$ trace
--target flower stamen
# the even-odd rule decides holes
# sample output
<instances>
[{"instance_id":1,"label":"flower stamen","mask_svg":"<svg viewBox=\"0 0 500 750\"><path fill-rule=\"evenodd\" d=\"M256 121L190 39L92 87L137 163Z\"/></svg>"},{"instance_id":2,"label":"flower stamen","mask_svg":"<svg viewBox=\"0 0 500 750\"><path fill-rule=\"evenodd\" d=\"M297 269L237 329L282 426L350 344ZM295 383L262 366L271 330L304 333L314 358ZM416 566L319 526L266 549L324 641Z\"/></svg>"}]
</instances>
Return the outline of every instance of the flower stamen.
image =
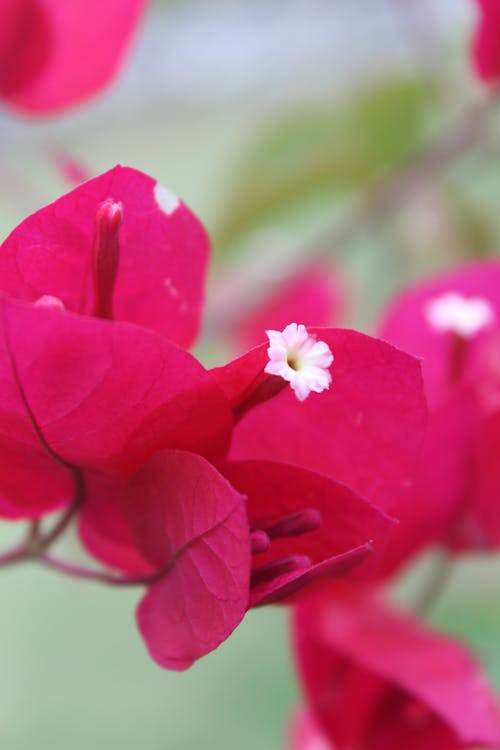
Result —
<instances>
[{"instance_id":1,"label":"flower stamen","mask_svg":"<svg viewBox=\"0 0 500 750\"><path fill-rule=\"evenodd\" d=\"M488 299L481 297L466 297L457 292L450 291L428 301L425 306L424 313L428 323L436 332L443 333L449 332L454 333L465 339L473 338L483 329L495 321L495 312Z\"/></svg>"}]
</instances>

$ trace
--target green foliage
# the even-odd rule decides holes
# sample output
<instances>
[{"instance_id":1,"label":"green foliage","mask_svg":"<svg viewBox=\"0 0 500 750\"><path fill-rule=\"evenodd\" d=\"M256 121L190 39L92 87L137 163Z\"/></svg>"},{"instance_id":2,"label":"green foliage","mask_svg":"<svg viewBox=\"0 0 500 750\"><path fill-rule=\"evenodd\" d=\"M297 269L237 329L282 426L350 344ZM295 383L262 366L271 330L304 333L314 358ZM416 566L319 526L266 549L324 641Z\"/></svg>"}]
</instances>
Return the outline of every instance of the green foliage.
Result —
<instances>
[{"instance_id":1,"label":"green foliage","mask_svg":"<svg viewBox=\"0 0 500 750\"><path fill-rule=\"evenodd\" d=\"M313 109L290 114L278 122L273 123L249 149L239 167L215 239L216 247L225 251L236 244L248 231L271 222L278 222L291 214L310 209L311 203L342 196L361 187L381 172L395 168L411 155L424 141L434 107L434 90L427 81L416 79L400 79L378 84L341 107Z\"/></svg>"}]
</instances>

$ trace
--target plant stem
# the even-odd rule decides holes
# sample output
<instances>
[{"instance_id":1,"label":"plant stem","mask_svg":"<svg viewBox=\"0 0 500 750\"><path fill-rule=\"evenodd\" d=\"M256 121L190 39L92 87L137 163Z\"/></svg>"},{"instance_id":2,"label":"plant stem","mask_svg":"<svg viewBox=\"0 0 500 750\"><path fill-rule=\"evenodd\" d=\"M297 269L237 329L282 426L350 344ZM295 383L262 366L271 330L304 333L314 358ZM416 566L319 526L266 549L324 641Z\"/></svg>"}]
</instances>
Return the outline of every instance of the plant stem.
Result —
<instances>
[{"instance_id":1,"label":"plant stem","mask_svg":"<svg viewBox=\"0 0 500 750\"><path fill-rule=\"evenodd\" d=\"M500 96L496 93L469 104L444 131L431 143L423 148L399 168L374 179L354 202L350 211L341 220L337 219L325 227L309 242L287 248L287 261L299 264L306 259L329 258L334 248L337 255L346 252L357 237L371 227L375 228L394 216L428 184L449 167L460 161L483 143L492 115L500 104ZM262 282L260 263L257 267L252 255L239 274L240 284L237 279L232 279L231 292L218 297L216 293L205 315L205 334L209 336L223 332L233 323L235 314L244 315L255 303ZM283 260L280 255L276 261L279 269L282 265ZM276 274L278 279L282 278L280 274Z\"/></svg>"},{"instance_id":2,"label":"plant stem","mask_svg":"<svg viewBox=\"0 0 500 750\"><path fill-rule=\"evenodd\" d=\"M422 588L416 597L414 608L419 614L427 614L434 606L442 594L450 580L453 569L453 561L447 550L441 550L437 558L430 575L426 580Z\"/></svg>"},{"instance_id":3,"label":"plant stem","mask_svg":"<svg viewBox=\"0 0 500 750\"><path fill-rule=\"evenodd\" d=\"M119 586L126 586L147 585L155 582L160 575L156 572L151 574L139 576L126 576L118 575L88 568L63 561L42 553L35 557L36 561L59 572L69 576L87 580L92 580L110 585Z\"/></svg>"}]
</instances>

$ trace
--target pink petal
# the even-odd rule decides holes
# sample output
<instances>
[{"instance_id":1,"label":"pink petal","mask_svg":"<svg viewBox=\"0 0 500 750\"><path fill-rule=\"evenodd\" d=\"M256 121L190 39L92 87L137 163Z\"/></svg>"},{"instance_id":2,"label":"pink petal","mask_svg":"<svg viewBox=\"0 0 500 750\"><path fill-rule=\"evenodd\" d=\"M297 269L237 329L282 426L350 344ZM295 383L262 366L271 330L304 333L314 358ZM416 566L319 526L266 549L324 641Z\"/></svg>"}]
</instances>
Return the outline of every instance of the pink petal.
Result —
<instances>
[{"instance_id":1,"label":"pink petal","mask_svg":"<svg viewBox=\"0 0 500 750\"><path fill-rule=\"evenodd\" d=\"M425 547L447 541L457 547L477 547L480 531L476 520L471 519L470 508L464 517L466 487L473 488L472 446L475 432L474 405L471 401L471 394L464 391L452 394L429 414L428 427L414 484L410 491L393 497L390 510L399 522L391 534L382 563L380 573L384 576L391 576Z\"/></svg>"},{"instance_id":2,"label":"pink petal","mask_svg":"<svg viewBox=\"0 0 500 750\"><path fill-rule=\"evenodd\" d=\"M2 5L2 22L0 25L0 82L10 57L16 45L18 33L23 21L23 17L26 13L28 2L21 0L3 0Z\"/></svg>"},{"instance_id":3,"label":"pink petal","mask_svg":"<svg viewBox=\"0 0 500 750\"><path fill-rule=\"evenodd\" d=\"M365 732L371 726L387 738L388 725L401 722L401 713L394 711L383 714L388 689L394 688L431 711L435 718L431 720L432 736L442 737L443 744L434 743L428 746L452 748L471 745L499 746L500 741L500 708L480 668L458 642L428 630L413 618L391 609L373 594L363 595L334 596L328 601L298 608L296 622L297 646L303 674L313 704L322 717L322 725L333 740L340 730L345 737L349 731L357 737L365 721ZM402 746L395 743L380 744L368 742L363 747L376 750L383 747L394 750ZM367 721L373 721L375 703L386 726L369 725ZM322 702L329 679L332 691L328 704ZM417 731L404 730L405 740ZM427 746L409 744L409 748ZM367 710L363 719L363 704ZM397 733L404 728L395 726Z\"/></svg>"},{"instance_id":4,"label":"pink petal","mask_svg":"<svg viewBox=\"0 0 500 750\"><path fill-rule=\"evenodd\" d=\"M12 382L7 382L4 376L3 351L0 355L0 382L3 393L0 399L0 411L2 415L2 422L0 440L0 517L9 518L36 518L48 512L55 510L71 501L76 493L72 474L44 450L29 420L22 416L23 405L19 401Z\"/></svg>"},{"instance_id":5,"label":"pink petal","mask_svg":"<svg viewBox=\"0 0 500 750\"><path fill-rule=\"evenodd\" d=\"M48 114L79 103L97 93L115 77L145 5L145 0L108 0L104 3L86 0L72 0L66 3L55 0L18 0L22 15L17 24L15 42L10 44L8 57L4 56L0 79L0 94L15 108L30 114Z\"/></svg>"},{"instance_id":6,"label":"pink petal","mask_svg":"<svg viewBox=\"0 0 500 750\"><path fill-rule=\"evenodd\" d=\"M347 551L327 558L309 567L291 571L252 587L249 606L254 607L279 603L295 603L306 595L310 596L317 593L327 583L350 574L353 569L357 571L358 566L370 559L373 548L369 542Z\"/></svg>"},{"instance_id":7,"label":"pink petal","mask_svg":"<svg viewBox=\"0 0 500 750\"><path fill-rule=\"evenodd\" d=\"M114 323L26 305L3 298L0 302L0 316L3 332L0 338L0 377L2 381L2 410L5 416L0 426L0 446L5 445L2 462L12 455L11 444L18 443L20 453L26 443L30 452L39 455L38 465L45 459L47 470L60 474L62 470L47 451L66 464L97 469L133 471L152 451L167 447L188 449L212 456L219 456L225 451L231 430L231 415L224 397L211 377L193 357L158 335L135 326ZM35 473L23 480L18 494L14 486L6 499L17 505L24 503L24 489L31 487L37 498L42 492L38 485L44 476ZM53 478L50 488L59 481L64 488L68 480ZM55 500L49 496L46 501L52 508Z\"/></svg>"},{"instance_id":8,"label":"pink petal","mask_svg":"<svg viewBox=\"0 0 500 750\"><path fill-rule=\"evenodd\" d=\"M261 554L256 559L259 565L267 563L277 558L295 554L308 556L314 565L329 561L331 570L334 574L333 560L337 557L366 545L375 550L372 565L380 561L393 521L347 487L325 476L293 466L266 461L227 462L221 470L235 488L247 497L247 509L251 525L255 528L264 528L269 524L307 509L318 511L321 518L321 525L316 529L297 536L273 539L269 551ZM256 600L270 592L269 584L259 584L255 591ZM344 567L344 562L339 559L339 566ZM366 549L359 557L366 557Z\"/></svg>"},{"instance_id":9,"label":"pink petal","mask_svg":"<svg viewBox=\"0 0 500 750\"><path fill-rule=\"evenodd\" d=\"M473 42L472 56L476 72L479 78L488 83L493 83L500 78L500 11L498 0L476 0L479 10L480 17L478 23Z\"/></svg>"},{"instance_id":10,"label":"pink petal","mask_svg":"<svg viewBox=\"0 0 500 750\"><path fill-rule=\"evenodd\" d=\"M410 484L425 425L426 411L419 363L412 357L379 340L352 331L336 329L309 329L328 344L335 358L331 368L332 384L329 391L313 395L300 404L288 387L270 400L251 409L236 427L230 454L231 460L266 459L295 464L329 476L349 486L381 507L387 508L394 493ZM258 378L265 356L264 344L223 368L212 371L230 400L235 404L245 391L245 377L247 386Z\"/></svg>"},{"instance_id":11,"label":"pink petal","mask_svg":"<svg viewBox=\"0 0 500 750\"><path fill-rule=\"evenodd\" d=\"M290 728L290 735L289 750L333 750L333 747L322 732L312 713L305 708L301 708L293 716Z\"/></svg>"},{"instance_id":12,"label":"pink petal","mask_svg":"<svg viewBox=\"0 0 500 750\"><path fill-rule=\"evenodd\" d=\"M126 512L124 499L129 480L122 476L112 476L86 471L84 477L86 493L85 502L78 516L78 531L80 538L88 552L100 562L134 576L152 575L155 571L155 567L147 561L137 548Z\"/></svg>"},{"instance_id":13,"label":"pink petal","mask_svg":"<svg viewBox=\"0 0 500 750\"><path fill-rule=\"evenodd\" d=\"M476 550L500 546L500 505L499 501L500 493L500 412L496 412L483 420L479 432L477 446L477 491L474 504L474 513L477 525L475 546Z\"/></svg>"},{"instance_id":14,"label":"pink petal","mask_svg":"<svg viewBox=\"0 0 500 750\"><path fill-rule=\"evenodd\" d=\"M164 451L154 456L131 480L126 492L127 512L136 546L144 556L166 570L159 581L151 586L139 605L137 613L138 624L152 658L163 667L179 670L189 667L191 663L215 648L228 637L244 616L248 603L249 569L250 558L248 524L243 499L217 471L201 457L175 451Z\"/></svg>"},{"instance_id":15,"label":"pink petal","mask_svg":"<svg viewBox=\"0 0 500 750\"><path fill-rule=\"evenodd\" d=\"M168 213L160 206L155 197L156 182L151 177L131 168L118 166L96 178L90 180L24 220L4 242L0 251L0 275L3 292L32 302L46 294L60 297L68 310L88 314L92 308L92 294L90 273L95 214L99 204L109 198L124 205L124 218L119 234L120 258L114 298L115 319L133 322L151 328L167 336L182 346L190 345L197 334L203 299L203 288L209 245L204 229L193 213L182 203Z\"/></svg>"}]
</instances>

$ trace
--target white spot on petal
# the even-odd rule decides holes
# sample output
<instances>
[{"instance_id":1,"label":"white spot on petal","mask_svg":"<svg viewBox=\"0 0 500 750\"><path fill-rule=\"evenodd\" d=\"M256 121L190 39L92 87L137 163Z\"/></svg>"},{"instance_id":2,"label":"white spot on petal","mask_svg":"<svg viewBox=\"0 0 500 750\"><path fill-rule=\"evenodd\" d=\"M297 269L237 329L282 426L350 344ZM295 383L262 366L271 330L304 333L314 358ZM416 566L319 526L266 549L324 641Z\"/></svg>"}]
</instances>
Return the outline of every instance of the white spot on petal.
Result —
<instances>
[{"instance_id":1,"label":"white spot on petal","mask_svg":"<svg viewBox=\"0 0 500 750\"><path fill-rule=\"evenodd\" d=\"M265 368L266 373L278 376L289 382L298 400L303 402L312 391L319 393L329 388L331 381L331 375L329 370L334 358L330 349L325 342L319 341L307 332L305 326L291 323L281 332L272 330L266 331L269 341L268 353L269 361Z\"/></svg>"},{"instance_id":2,"label":"white spot on petal","mask_svg":"<svg viewBox=\"0 0 500 750\"><path fill-rule=\"evenodd\" d=\"M465 338L472 338L481 330L495 321L495 312L491 304L487 299L480 297L466 297L456 292L448 292L427 302L424 309L424 313L428 323L436 332L453 332Z\"/></svg>"},{"instance_id":3,"label":"white spot on petal","mask_svg":"<svg viewBox=\"0 0 500 750\"><path fill-rule=\"evenodd\" d=\"M165 214L170 215L177 209L180 204L179 198L169 191L162 185L160 183L156 183L154 190L154 195L157 203L160 208Z\"/></svg>"},{"instance_id":4,"label":"white spot on petal","mask_svg":"<svg viewBox=\"0 0 500 750\"><path fill-rule=\"evenodd\" d=\"M65 311L65 306L61 299L57 297L50 295L42 295L39 299L35 301L34 306L36 307L55 310L61 311Z\"/></svg>"}]
</instances>

